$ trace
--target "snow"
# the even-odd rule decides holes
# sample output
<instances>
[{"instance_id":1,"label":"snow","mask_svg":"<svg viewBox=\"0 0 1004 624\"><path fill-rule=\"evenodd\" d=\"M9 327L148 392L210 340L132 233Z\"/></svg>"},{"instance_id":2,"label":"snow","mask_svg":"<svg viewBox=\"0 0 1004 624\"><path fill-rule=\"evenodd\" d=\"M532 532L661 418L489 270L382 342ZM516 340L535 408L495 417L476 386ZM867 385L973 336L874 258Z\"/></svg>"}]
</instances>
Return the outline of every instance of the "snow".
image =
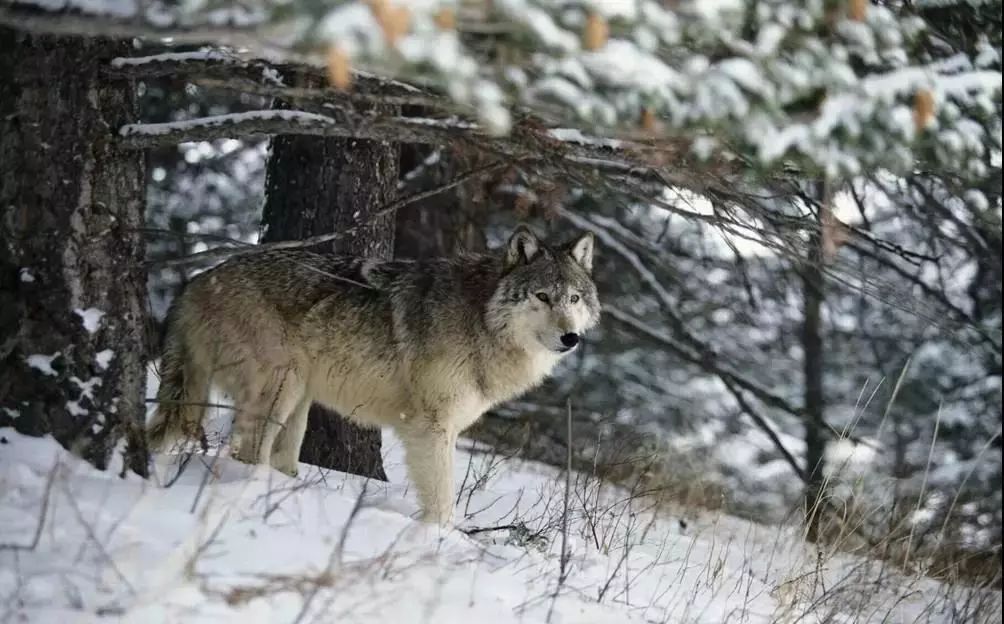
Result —
<instances>
[{"instance_id":1,"label":"snow","mask_svg":"<svg viewBox=\"0 0 1004 624\"><path fill-rule=\"evenodd\" d=\"M21 267L19 271L19 278L22 283L32 283L36 281L34 276L28 268Z\"/></svg>"},{"instance_id":2,"label":"snow","mask_svg":"<svg viewBox=\"0 0 1004 624\"><path fill-rule=\"evenodd\" d=\"M232 113L189 119L180 121L142 124L126 124L119 129L120 136L148 135L153 136L186 131L201 127L213 127L252 121L266 121L278 119L306 124L315 124L332 125L336 123L334 119L326 116L302 111L288 110L256 110L237 113Z\"/></svg>"},{"instance_id":3,"label":"snow","mask_svg":"<svg viewBox=\"0 0 1004 624\"><path fill-rule=\"evenodd\" d=\"M37 354L29 355L25 360L28 366L35 369L48 376L58 376L57 372L52 368L52 362L62 354L59 351L51 355Z\"/></svg>"},{"instance_id":4,"label":"snow","mask_svg":"<svg viewBox=\"0 0 1004 624\"><path fill-rule=\"evenodd\" d=\"M111 361L115 356L115 352L110 349L106 349L95 354L95 364L102 370L106 370L109 368Z\"/></svg>"},{"instance_id":5,"label":"snow","mask_svg":"<svg viewBox=\"0 0 1004 624\"><path fill-rule=\"evenodd\" d=\"M102 385L102 379L99 377L92 377L85 381L82 380L75 376L71 376L69 381L77 387L80 393L80 398L94 399L94 390Z\"/></svg>"},{"instance_id":6,"label":"snow","mask_svg":"<svg viewBox=\"0 0 1004 624\"><path fill-rule=\"evenodd\" d=\"M233 61L233 56L218 51L210 50L204 50L193 52L184 52L164 53L153 55L134 57L118 57L111 60L109 64L114 68L120 68L128 66L138 66L152 63L165 62L171 62L182 63L190 61Z\"/></svg>"},{"instance_id":7,"label":"snow","mask_svg":"<svg viewBox=\"0 0 1004 624\"><path fill-rule=\"evenodd\" d=\"M81 309L75 309L74 311L81 319L83 326L90 334L96 333L100 328L101 320L105 313L101 310L91 307L93 308Z\"/></svg>"},{"instance_id":8,"label":"snow","mask_svg":"<svg viewBox=\"0 0 1004 624\"><path fill-rule=\"evenodd\" d=\"M404 123L425 126L437 127L445 129L455 129L478 130L477 124L462 121L456 118L443 119L439 119L416 117L407 117L400 120Z\"/></svg>"},{"instance_id":9,"label":"snow","mask_svg":"<svg viewBox=\"0 0 1004 624\"><path fill-rule=\"evenodd\" d=\"M66 410L74 417L80 417L89 415L89 410L85 408L80 405L79 401L67 401L65 405Z\"/></svg>"},{"instance_id":10,"label":"snow","mask_svg":"<svg viewBox=\"0 0 1004 624\"><path fill-rule=\"evenodd\" d=\"M823 599L817 587L829 587L868 568L863 560L836 554L819 567L816 550L802 544L797 527L766 527L718 514L681 509L653 514L644 501L583 475L574 475L572 485L593 508L570 499L567 579L559 586L564 474L555 469L498 456L463 439L454 469L457 481L464 484L457 505L460 528L441 529L412 520L417 508L403 468L400 443L385 434L385 462L390 484L302 465L299 479L232 461L221 448L188 462L179 477L180 455L157 456L153 480L116 476L121 465L99 473L46 438L30 438L2 428L7 444L0 448L0 524L3 543L31 548L0 550L0 590L15 621L164 622L286 622L301 621L404 622L621 622L766 623L789 617L815 621L811 605L822 600L827 612L844 621L951 621L923 611L940 587L932 580L900 578L886 568L863 606Z\"/></svg>"},{"instance_id":11,"label":"snow","mask_svg":"<svg viewBox=\"0 0 1004 624\"><path fill-rule=\"evenodd\" d=\"M561 141L614 148L615 149L622 147L623 142L619 140L600 137L588 136L578 129L574 128L555 128L548 131L551 136Z\"/></svg>"}]
</instances>

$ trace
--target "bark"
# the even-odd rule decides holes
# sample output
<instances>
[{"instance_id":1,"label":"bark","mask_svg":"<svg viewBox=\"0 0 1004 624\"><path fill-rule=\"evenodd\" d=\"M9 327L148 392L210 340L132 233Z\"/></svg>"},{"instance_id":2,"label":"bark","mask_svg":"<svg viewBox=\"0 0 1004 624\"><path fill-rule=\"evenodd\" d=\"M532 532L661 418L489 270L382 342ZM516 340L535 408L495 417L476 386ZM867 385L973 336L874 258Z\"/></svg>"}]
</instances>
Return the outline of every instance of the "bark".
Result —
<instances>
[{"instance_id":1,"label":"bark","mask_svg":"<svg viewBox=\"0 0 1004 624\"><path fill-rule=\"evenodd\" d=\"M135 93L131 82L104 78L99 70L109 59L130 52L128 43L111 40L36 36L0 27L0 156L0 426L11 426L31 436L48 434L101 469L107 467L117 443L125 437L125 466L145 476L148 458L141 428L145 416L146 314L142 240L144 167L143 154L120 147L113 130L137 116Z\"/></svg>"},{"instance_id":2,"label":"bark","mask_svg":"<svg viewBox=\"0 0 1004 624\"><path fill-rule=\"evenodd\" d=\"M807 539L814 543L820 538L824 469L824 456L826 437L824 418L825 404L823 388L823 343L821 323L821 308L824 296L824 278L822 270L822 244L820 235L816 233L810 237L808 257L802 268L803 296L803 322L802 331L805 417L806 473L807 477L805 498Z\"/></svg>"},{"instance_id":3,"label":"bark","mask_svg":"<svg viewBox=\"0 0 1004 624\"><path fill-rule=\"evenodd\" d=\"M263 242L300 239L355 227L370 220L375 212L395 198L398 175L398 150L396 144L363 140L280 135L272 139L266 186L266 202L263 215ZM303 462L350 473L386 480L382 464L380 431L356 426L335 413L315 404L310 411L309 422L300 456ZM365 256L388 257L392 256L394 236L394 216L388 214L361 228L354 236L320 245L316 250Z\"/></svg>"}]
</instances>

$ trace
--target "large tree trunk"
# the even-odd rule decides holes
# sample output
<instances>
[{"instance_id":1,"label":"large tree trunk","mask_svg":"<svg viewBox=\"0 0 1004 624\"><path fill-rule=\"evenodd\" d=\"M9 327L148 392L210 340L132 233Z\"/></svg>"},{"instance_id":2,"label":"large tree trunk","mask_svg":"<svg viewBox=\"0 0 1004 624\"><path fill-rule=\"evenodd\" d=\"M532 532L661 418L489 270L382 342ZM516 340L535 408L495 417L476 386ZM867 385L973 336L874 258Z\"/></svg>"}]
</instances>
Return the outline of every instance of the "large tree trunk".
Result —
<instances>
[{"instance_id":1,"label":"large tree trunk","mask_svg":"<svg viewBox=\"0 0 1004 624\"><path fill-rule=\"evenodd\" d=\"M394 199L398 177L398 150L396 145L362 140L329 139L301 136L277 136L272 141L267 173L266 200L263 216L263 242L296 239L337 231L369 221L372 213ZM308 426L300 456L302 462L351 473L386 480L382 464L381 431L357 426L316 404L310 410ZM391 257L394 243L394 218L390 214L347 238L316 250L374 257Z\"/></svg>"},{"instance_id":2,"label":"large tree trunk","mask_svg":"<svg viewBox=\"0 0 1004 624\"><path fill-rule=\"evenodd\" d=\"M99 70L110 58L129 53L128 43L98 39L35 36L0 27L0 148L0 426L11 426L30 435L52 434L59 442L104 469L118 441L126 437L126 465L138 473L146 475L148 458L143 438L146 343L144 331L146 316L142 237L144 164L142 153L117 149L114 129L136 117L134 90L129 83L104 79Z\"/></svg>"}]
</instances>

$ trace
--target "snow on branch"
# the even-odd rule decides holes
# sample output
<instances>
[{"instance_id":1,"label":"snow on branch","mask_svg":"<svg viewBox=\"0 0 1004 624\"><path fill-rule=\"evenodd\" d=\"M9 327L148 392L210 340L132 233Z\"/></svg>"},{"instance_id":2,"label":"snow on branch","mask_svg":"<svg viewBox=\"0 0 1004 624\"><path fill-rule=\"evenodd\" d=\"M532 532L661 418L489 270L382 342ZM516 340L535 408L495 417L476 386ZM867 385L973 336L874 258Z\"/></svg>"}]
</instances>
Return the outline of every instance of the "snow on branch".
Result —
<instances>
[{"instance_id":1,"label":"snow on branch","mask_svg":"<svg viewBox=\"0 0 1004 624\"><path fill-rule=\"evenodd\" d=\"M218 61L228 64L233 64L233 57L223 52L209 49L201 51L191 52L164 53L138 57L120 57L112 59L109 64L112 68L119 69L128 67L161 66L177 72L177 65L181 65L199 63L207 61Z\"/></svg>"},{"instance_id":2,"label":"snow on branch","mask_svg":"<svg viewBox=\"0 0 1004 624\"><path fill-rule=\"evenodd\" d=\"M124 145L134 148L145 148L199 140L210 140L240 136L283 134L305 134L323 136L349 136L348 129L340 125L332 118L312 113L284 110L258 110L205 117L173 122L128 124L119 129Z\"/></svg>"},{"instance_id":3,"label":"snow on branch","mask_svg":"<svg viewBox=\"0 0 1004 624\"><path fill-rule=\"evenodd\" d=\"M294 110L268 109L218 115L173 122L128 124L119 129L125 147L141 149L193 141L201 141L248 136L287 134L349 138L429 144L437 144L459 137L455 134L477 130L469 124L454 124L445 121L395 117L354 118L351 123L340 121L332 117L314 113Z\"/></svg>"}]
</instances>

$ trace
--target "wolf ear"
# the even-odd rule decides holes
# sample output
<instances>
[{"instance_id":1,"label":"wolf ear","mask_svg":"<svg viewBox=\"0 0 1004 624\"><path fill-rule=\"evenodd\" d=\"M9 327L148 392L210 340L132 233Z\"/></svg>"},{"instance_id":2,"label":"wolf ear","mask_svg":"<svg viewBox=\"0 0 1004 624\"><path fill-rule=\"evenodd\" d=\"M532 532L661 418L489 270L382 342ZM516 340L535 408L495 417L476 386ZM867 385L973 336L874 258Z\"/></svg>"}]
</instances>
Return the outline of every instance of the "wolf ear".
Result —
<instances>
[{"instance_id":1,"label":"wolf ear","mask_svg":"<svg viewBox=\"0 0 1004 624\"><path fill-rule=\"evenodd\" d=\"M505 267L507 271L522 262L528 263L536 257L541 250L541 245L539 239L529 228L524 225L520 225L515 229L508 242L505 257Z\"/></svg>"},{"instance_id":2,"label":"wolf ear","mask_svg":"<svg viewBox=\"0 0 1004 624\"><path fill-rule=\"evenodd\" d=\"M573 243L570 246L568 250L573 259L585 269L587 273L591 273L593 264L594 246L594 236L591 232L587 232Z\"/></svg>"}]
</instances>

